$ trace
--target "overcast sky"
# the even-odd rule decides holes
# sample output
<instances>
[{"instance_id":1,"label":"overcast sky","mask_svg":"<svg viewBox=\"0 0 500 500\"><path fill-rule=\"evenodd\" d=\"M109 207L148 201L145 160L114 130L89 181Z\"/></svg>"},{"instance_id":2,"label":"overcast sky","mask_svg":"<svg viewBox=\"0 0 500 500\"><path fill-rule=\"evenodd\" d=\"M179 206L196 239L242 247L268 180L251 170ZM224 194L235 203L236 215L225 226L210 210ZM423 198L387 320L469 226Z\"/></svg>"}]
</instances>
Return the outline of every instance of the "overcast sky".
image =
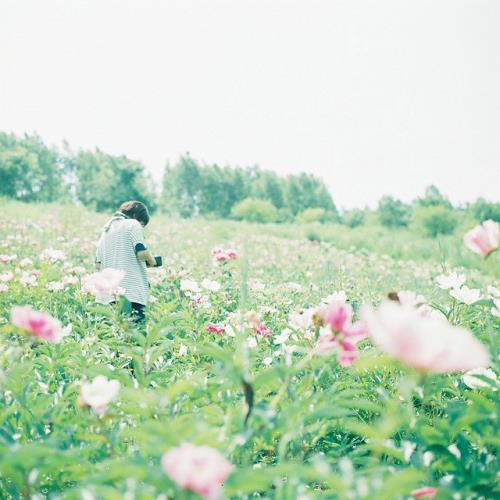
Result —
<instances>
[{"instance_id":1,"label":"overcast sky","mask_svg":"<svg viewBox=\"0 0 500 500\"><path fill-rule=\"evenodd\" d=\"M420 194L428 183L436 183L455 203L482 197L499 200L500 185L500 0L468 0L322 0L0 0L0 131L37 132L52 145L67 139L74 148L95 148L140 159L159 180L166 161L174 162L185 151L204 162L244 166L256 164L281 173L310 172L323 177L339 207L372 205L385 193L408 200Z\"/></svg>"}]
</instances>

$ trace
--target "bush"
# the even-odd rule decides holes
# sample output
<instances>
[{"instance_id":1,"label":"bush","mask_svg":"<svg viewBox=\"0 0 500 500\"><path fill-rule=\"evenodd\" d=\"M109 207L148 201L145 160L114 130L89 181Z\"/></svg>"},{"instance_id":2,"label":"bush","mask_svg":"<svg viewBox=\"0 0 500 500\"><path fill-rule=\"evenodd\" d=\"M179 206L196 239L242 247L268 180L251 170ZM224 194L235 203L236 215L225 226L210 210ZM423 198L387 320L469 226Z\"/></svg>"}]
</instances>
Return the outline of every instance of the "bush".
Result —
<instances>
[{"instance_id":1,"label":"bush","mask_svg":"<svg viewBox=\"0 0 500 500\"><path fill-rule=\"evenodd\" d=\"M365 211L358 209L353 209L345 212L342 219L342 223L346 225L351 228L354 228L363 225L365 221Z\"/></svg>"},{"instance_id":2,"label":"bush","mask_svg":"<svg viewBox=\"0 0 500 500\"><path fill-rule=\"evenodd\" d=\"M266 200L251 198L246 198L232 207L231 214L232 217L238 220L245 220L251 222L257 222L264 223L275 222L278 218L278 211L272 203Z\"/></svg>"},{"instance_id":3,"label":"bush","mask_svg":"<svg viewBox=\"0 0 500 500\"><path fill-rule=\"evenodd\" d=\"M406 227L410 221L411 209L410 207L401 201L385 195L379 202L378 209L379 220L382 225L388 227Z\"/></svg>"},{"instance_id":4,"label":"bush","mask_svg":"<svg viewBox=\"0 0 500 500\"><path fill-rule=\"evenodd\" d=\"M308 208L299 213L296 217L295 221L300 224L316 222L325 222L327 217L326 209L320 208Z\"/></svg>"},{"instance_id":5,"label":"bush","mask_svg":"<svg viewBox=\"0 0 500 500\"><path fill-rule=\"evenodd\" d=\"M309 230L306 235L307 239L312 242L320 242L321 240L321 236L317 232L313 230Z\"/></svg>"},{"instance_id":6,"label":"bush","mask_svg":"<svg viewBox=\"0 0 500 500\"><path fill-rule=\"evenodd\" d=\"M442 205L440 206L434 206L420 207L416 210L414 223L416 227L426 236L433 237L433 238L441 234L452 234L456 227L458 222L457 214L451 209Z\"/></svg>"},{"instance_id":7,"label":"bush","mask_svg":"<svg viewBox=\"0 0 500 500\"><path fill-rule=\"evenodd\" d=\"M500 203L496 203L487 201L485 199L479 198L476 202L469 207L469 209L473 216L478 222L482 222L490 219L495 221L500 222Z\"/></svg>"}]
</instances>

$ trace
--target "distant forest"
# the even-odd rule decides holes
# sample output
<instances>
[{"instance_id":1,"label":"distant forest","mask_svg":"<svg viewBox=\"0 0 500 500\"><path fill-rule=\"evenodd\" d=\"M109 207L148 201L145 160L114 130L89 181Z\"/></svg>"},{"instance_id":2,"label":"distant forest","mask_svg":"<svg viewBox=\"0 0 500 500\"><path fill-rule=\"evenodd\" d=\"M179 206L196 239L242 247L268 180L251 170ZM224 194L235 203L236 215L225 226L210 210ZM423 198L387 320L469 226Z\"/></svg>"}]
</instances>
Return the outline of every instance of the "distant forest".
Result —
<instances>
[{"instance_id":1,"label":"distant forest","mask_svg":"<svg viewBox=\"0 0 500 500\"><path fill-rule=\"evenodd\" d=\"M377 210L353 209L340 214L323 180L313 175L305 173L282 176L255 166L243 168L200 163L186 154L174 164L166 164L160 189L156 186L144 165L123 155L119 156L107 154L99 149L73 151L66 142L59 148L47 146L37 134L16 135L0 132L0 196L27 202L52 202L77 203L99 212L113 212L124 200L135 199L145 202L152 212L157 211L184 218L196 217L241 219L258 222L340 222L352 227L364 224L376 215L377 223L389 227L403 227L420 218L438 219L452 232L457 211L436 186L429 186L423 196L408 204L387 195L380 200ZM478 220L492 219L500 221L500 204L480 199L460 209Z\"/></svg>"}]
</instances>

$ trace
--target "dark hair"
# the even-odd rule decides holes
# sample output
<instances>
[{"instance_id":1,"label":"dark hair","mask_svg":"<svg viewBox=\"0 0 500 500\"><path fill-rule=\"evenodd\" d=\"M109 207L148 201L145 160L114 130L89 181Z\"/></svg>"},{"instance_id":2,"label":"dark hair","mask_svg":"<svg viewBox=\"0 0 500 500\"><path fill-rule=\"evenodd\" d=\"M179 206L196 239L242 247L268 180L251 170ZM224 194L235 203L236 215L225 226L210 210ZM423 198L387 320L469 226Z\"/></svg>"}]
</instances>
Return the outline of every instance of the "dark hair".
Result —
<instances>
[{"instance_id":1,"label":"dark hair","mask_svg":"<svg viewBox=\"0 0 500 500\"><path fill-rule=\"evenodd\" d=\"M127 201L120 206L119 211L128 217L132 218L137 220L145 226L149 223L150 217L147 207L142 203L138 201Z\"/></svg>"}]
</instances>

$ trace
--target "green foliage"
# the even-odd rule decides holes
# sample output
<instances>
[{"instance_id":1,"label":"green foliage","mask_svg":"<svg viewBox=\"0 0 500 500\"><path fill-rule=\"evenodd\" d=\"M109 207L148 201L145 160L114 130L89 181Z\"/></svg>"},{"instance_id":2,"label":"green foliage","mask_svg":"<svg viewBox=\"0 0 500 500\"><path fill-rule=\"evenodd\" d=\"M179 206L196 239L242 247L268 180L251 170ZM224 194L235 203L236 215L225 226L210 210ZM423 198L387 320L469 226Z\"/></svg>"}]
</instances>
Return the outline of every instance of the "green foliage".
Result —
<instances>
[{"instance_id":1,"label":"green foliage","mask_svg":"<svg viewBox=\"0 0 500 500\"><path fill-rule=\"evenodd\" d=\"M453 210L443 205L430 205L418 207L416 210L414 218L414 226L426 236L434 238L439 235L443 235L452 234L458 223L458 216Z\"/></svg>"},{"instance_id":2,"label":"green foliage","mask_svg":"<svg viewBox=\"0 0 500 500\"><path fill-rule=\"evenodd\" d=\"M166 213L179 215L185 218L201 216L212 218L228 218L233 207L247 198L266 200L279 210L276 220L280 222L293 219L297 214L309 208L322 208L334 217L337 211L327 188L321 180L311 175L304 174L280 177L273 172L262 170L257 167L241 168L221 167L217 165L201 165L187 155L180 158L174 166L167 166L163 178L163 191L161 199L161 206Z\"/></svg>"},{"instance_id":3,"label":"green foliage","mask_svg":"<svg viewBox=\"0 0 500 500\"><path fill-rule=\"evenodd\" d=\"M451 209L452 206L448 199L442 194L436 186L432 185L426 188L424 196L417 199L416 202L417 206L424 207L431 207L442 206Z\"/></svg>"},{"instance_id":4,"label":"green foliage","mask_svg":"<svg viewBox=\"0 0 500 500\"><path fill-rule=\"evenodd\" d=\"M345 212L342 217L342 223L351 228L362 226L365 222L365 211L358 209L352 209Z\"/></svg>"},{"instance_id":5,"label":"green foliage","mask_svg":"<svg viewBox=\"0 0 500 500\"><path fill-rule=\"evenodd\" d=\"M300 224L315 222L324 222L328 219L328 215L325 209L321 208L309 208L299 213L296 217L295 221Z\"/></svg>"},{"instance_id":6,"label":"green foliage","mask_svg":"<svg viewBox=\"0 0 500 500\"><path fill-rule=\"evenodd\" d=\"M498 382L482 377L483 387L469 388L461 373L423 375L380 353L367 338L360 343L361 356L352 367L341 367L334 356L315 356L315 330L291 329L289 315L316 305L334 291L345 290L357 320L362 302L379 302L391 290L411 290L424 296L454 322L472 331L491 351L491 368L498 373L498 318L491 313L493 303L489 298L467 307L435 286L435 276L443 272L442 250L461 246L461 235L445 236L441 246L410 231L398 233L373 225L350 229L343 225L323 224L319 242L308 225L260 225L231 221L186 220L181 223L157 215L148 227L150 248L168 249L168 270L151 270L151 294L158 300L148 305L148 327L138 331L120 312L120 306L99 306L81 290L79 265L91 272L95 230L106 220L103 215L74 207L6 202L0 232L0 240L8 243L5 252L18 258L0 265L8 291L0 293L0 498L120 499L199 498L169 479L161 465L161 455L184 442L216 448L234 467L223 487L224 498L315 499L369 498L378 500L411 498L413 489L428 485L439 489L436 498L498 498ZM35 341L10 323L11 306L28 303L55 316L65 325L72 325L71 331L58 345ZM81 385L99 374L120 381L120 391L101 416L81 403ZM211 302L206 308L181 288L181 276L201 283L206 277L221 284L217 292L201 291ZM487 296L498 262L498 253L488 259L490 275L473 269L453 269L467 275L467 282ZM212 247L236 248L240 258L211 266ZM273 333L269 338L257 335L246 319L259 317ZM65 252L65 261L52 262L40 255L49 245ZM205 327L213 322L233 327L234 335L209 333ZM26 286L21 283L22 274L39 270L38 284ZM61 291L48 291L48 283L74 276ZM395 249L406 258L382 255ZM23 257L33 260L26 268L20 264Z\"/></svg>"},{"instance_id":7,"label":"green foliage","mask_svg":"<svg viewBox=\"0 0 500 500\"><path fill-rule=\"evenodd\" d=\"M469 210L473 216L478 222L482 222L486 220L492 220L500 222L500 203L490 202L480 197L477 201L469 206Z\"/></svg>"},{"instance_id":8,"label":"green foliage","mask_svg":"<svg viewBox=\"0 0 500 500\"><path fill-rule=\"evenodd\" d=\"M276 222L278 216L278 212L275 206L270 201L252 198L248 198L234 205L231 211L231 216L237 220L244 220L250 222L258 222L263 223Z\"/></svg>"},{"instance_id":9,"label":"green foliage","mask_svg":"<svg viewBox=\"0 0 500 500\"><path fill-rule=\"evenodd\" d=\"M64 166L60 161L57 151L47 147L37 135L29 135L19 138L14 135L0 132L0 196L4 196L30 202L59 201L69 198L69 193L65 177Z\"/></svg>"},{"instance_id":10,"label":"green foliage","mask_svg":"<svg viewBox=\"0 0 500 500\"><path fill-rule=\"evenodd\" d=\"M389 196L384 196L380 201L378 205L378 214L380 223L384 226L395 228L408 226L411 214L411 208L401 201Z\"/></svg>"},{"instance_id":11,"label":"green foliage","mask_svg":"<svg viewBox=\"0 0 500 500\"><path fill-rule=\"evenodd\" d=\"M86 206L101 212L115 210L125 201L133 199L140 201L146 204L150 210L154 212L156 205L155 195L150 177L141 163L130 159L125 156L112 156L97 149L95 152L89 151L80 151L73 157L68 160L67 164L76 179L76 195L79 201Z\"/></svg>"}]
</instances>

